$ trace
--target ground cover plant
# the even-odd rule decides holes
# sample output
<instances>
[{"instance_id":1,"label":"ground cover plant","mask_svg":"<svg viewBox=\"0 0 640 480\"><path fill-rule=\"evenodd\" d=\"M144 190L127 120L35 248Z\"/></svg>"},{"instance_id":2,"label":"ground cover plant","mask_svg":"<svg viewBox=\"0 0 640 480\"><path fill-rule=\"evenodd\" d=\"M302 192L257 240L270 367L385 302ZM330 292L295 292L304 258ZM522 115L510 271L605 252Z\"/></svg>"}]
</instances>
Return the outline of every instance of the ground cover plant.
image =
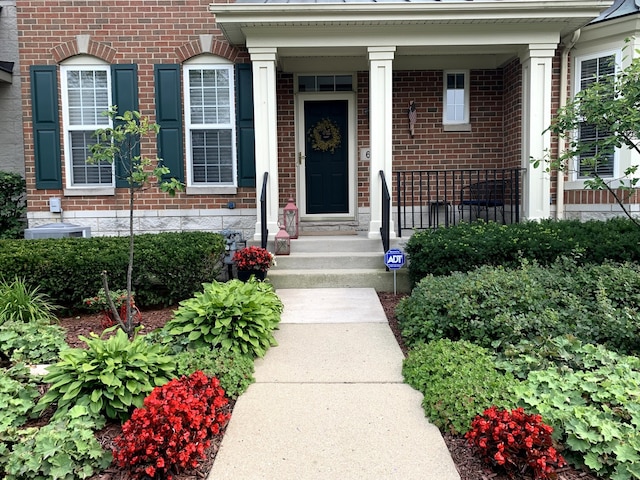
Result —
<instances>
[{"instance_id":1,"label":"ground cover plant","mask_svg":"<svg viewBox=\"0 0 640 480\"><path fill-rule=\"evenodd\" d=\"M448 339L442 339L419 345L412 349L403 364L403 375L406 382L424 395L422 404L426 415L430 421L442 430L457 434L465 434L474 417L485 409L487 405L500 405L504 408L515 406L516 401L508 391L514 380L512 375L498 371L494 365L492 355L484 348L467 341L452 341Z\"/></svg>"}]
</instances>

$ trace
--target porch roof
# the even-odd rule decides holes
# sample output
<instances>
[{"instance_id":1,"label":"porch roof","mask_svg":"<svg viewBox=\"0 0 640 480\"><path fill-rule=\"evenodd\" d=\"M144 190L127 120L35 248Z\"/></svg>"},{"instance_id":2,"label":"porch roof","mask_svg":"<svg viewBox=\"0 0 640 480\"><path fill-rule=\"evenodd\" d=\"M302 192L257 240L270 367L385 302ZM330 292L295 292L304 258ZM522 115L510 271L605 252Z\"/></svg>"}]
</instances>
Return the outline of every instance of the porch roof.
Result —
<instances>
[{"instance_id":1,"label":"porch roof","mask_svg":"<svg viewBox=\"0 0 640 480\"><path fill-rule=\"evenodd\" d=\"M211 3L208 10L215 15L216 22L230 43L251 48L277 48L280 67L286 71L319 71L324 67L336 70L341 64L336 59L342 58L345 68L367 69L366 52L369 46L396 46L395 69L496 68L533 45L554 49L562 37L589 23L612 4L613 0L506 0L332 0L239 0L235 3ZM323 57L332 57L332 62L317 61Z\"/></svg>"}]
</instances>

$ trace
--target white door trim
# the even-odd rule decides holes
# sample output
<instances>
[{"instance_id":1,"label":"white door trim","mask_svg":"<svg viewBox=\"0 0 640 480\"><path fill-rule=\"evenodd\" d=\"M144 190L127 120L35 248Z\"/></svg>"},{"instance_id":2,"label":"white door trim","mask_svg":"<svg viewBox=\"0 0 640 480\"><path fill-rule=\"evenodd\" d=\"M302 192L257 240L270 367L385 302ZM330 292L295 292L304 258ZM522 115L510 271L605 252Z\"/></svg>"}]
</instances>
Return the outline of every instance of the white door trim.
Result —
<instances>
[{"instance_id":1,"label":"white door trim","mask_svg":"<svg viewBox=\"0 0 640 480\"><path fill-rule=\"evenodd\" d=\"M301 219L321 221L330 220L351 220L355 219L357 196L357 172L356 137L357 133L356 126L356 97L354 92L329 92L325 93L296 93L296 117L295 121L296 135L296 184L299 213ZM343 100L347 100L348 146L348 204L349 212L337 214L307 214L306 207L305 163L304 159L306 155L305 146L306 133L304 123L304 105L306 101Z\"/></svg>"}]
</instances>

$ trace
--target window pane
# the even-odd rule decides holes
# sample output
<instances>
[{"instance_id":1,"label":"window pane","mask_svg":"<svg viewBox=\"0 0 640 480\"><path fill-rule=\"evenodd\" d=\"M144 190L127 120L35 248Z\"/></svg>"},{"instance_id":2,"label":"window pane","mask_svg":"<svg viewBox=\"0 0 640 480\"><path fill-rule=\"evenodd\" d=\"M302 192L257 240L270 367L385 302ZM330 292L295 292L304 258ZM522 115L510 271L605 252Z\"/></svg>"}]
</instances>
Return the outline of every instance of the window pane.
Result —
<instances>
[{"instance_id":1,"label":"window pane","mask_svg":"<svg viewBox=\"0 0 640 480\"><path fill-rule=\"evenodd\" d=\"M205 69L207 70L189 70L191 124L206 124L229 124L231 121L230 79L228 70Z\"/></svg>"},{"instance_id":2,"label":"window pane","mask_svg":"<svg viewBox=\"0 0 640 480\"><path fill-rule=\"evenodd\" d=\"M315 80L315 76L299 76L298 79L298 92L312 92L316 91Z\"/></svg>"},{"instance_id":3,"label":"window pane","mask_svg":"<svg viewBox=\"0 0 640 480\"><path fill-rule=\"evenodd\" d=\"M353 87L352 84L352 79L351 75L343 75L341 76L336 76L335 79L336 91L352 91Z\"/></svg>"},{"instance_id":4,"label":"window pane","mask_svg":"<svg viewBox=\"0 0 640 480\"><path fill-rule=\"evenodd\" d=\"M193 179L194 183L233 183L232 133L230 129L218 130L195 130L191 131L192 147Z\"/></svg>"},{"instance_id":5,"label":"window pane","mask_svg":"<svg viewBox=\"0 0 640 480\"><path fill-rule=\"evenodd\" d=\"M96 143L96 138L92 136L92 132L88 131L70 131L70 144L72 171L72 186L91 184L111 185L113 180L112 177L112 164L105 162L98 164L88 164L86 160L90 154L89 149L91 145Z\"/></svg>"},{"instance_id":6,"label":"window pane","mask_svg":"<svg viewBox=\"0 0 640 480\"><path fill-rule=\"evenodd\" d=\"M96 126L101 125L108 125L109 119L101 114L108 109L108 85L107 72L103 70L95 71L83 70L81 71L67 71L67 89L69 120L70 125Z\"/></svg>"}]
</instances>

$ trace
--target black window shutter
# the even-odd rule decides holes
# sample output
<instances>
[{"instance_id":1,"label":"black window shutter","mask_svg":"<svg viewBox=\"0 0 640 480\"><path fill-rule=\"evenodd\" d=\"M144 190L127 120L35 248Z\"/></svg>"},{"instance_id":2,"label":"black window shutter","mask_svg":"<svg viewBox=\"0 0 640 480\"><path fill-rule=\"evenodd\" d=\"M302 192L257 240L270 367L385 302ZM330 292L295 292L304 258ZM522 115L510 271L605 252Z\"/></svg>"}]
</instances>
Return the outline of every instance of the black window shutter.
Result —
<instances>
[{"instance_id":1,"label":"black window shutter","mask_svg":"<svg viewBox=\"0 0 640 480\"><path fill-rule=\"evenodd\" d=\"M127 111L135 111L139 110L138 101L137 74L137 65L133 64L117 64L111 66L112 86L112 98L113 102L118 108L118 115L122 115ZM128 176L127 169L120 161L116 161L116 187L124 188L129 186L128 182L125 178ZM133 151L133 155L140 155L140 149L138 144ZM114 128L117 127L119 122L114 121Z\"/></svg>"},{"instance_id":2,"label":"black window shutter","mask_svg":"<svg viewBox=\"0 0 640 480\"><path fill-rule=\"evenodd\" d=\"M32 114L34 145L36 189L62 189L62 174L60 140L60 129L58 109L58 103L57 66L46 66L31 66L30 71L31 94L32 100Z\"/></svg>"},{"instance_id":3,"label":"black window shutter","mask_svg":"<svg viewBox=\"0 0 640 480\"><path fill-rule=\"evenodd\" d=\"M238 64L236 67L236 115L238 166L238 186L245 187L255 187L256 183L255 150L254 115L253 94L253 84L251 64Z\"/></svg>"},{"instance_id":4,"label":"black window shutter","mask_svg":"<svg viewBox=\"0 0 640 480\"><path fill-rule=\"evenodd\" d=\"M184 183L184 164L183 141L181 88L181 72L180 65L154 65L156 97L156 121L160 126L160 131L158 137L158 156L162 159L163 165L169 168L170 172L165 179L173 177Z\"/></svg>"}]
</instances>

